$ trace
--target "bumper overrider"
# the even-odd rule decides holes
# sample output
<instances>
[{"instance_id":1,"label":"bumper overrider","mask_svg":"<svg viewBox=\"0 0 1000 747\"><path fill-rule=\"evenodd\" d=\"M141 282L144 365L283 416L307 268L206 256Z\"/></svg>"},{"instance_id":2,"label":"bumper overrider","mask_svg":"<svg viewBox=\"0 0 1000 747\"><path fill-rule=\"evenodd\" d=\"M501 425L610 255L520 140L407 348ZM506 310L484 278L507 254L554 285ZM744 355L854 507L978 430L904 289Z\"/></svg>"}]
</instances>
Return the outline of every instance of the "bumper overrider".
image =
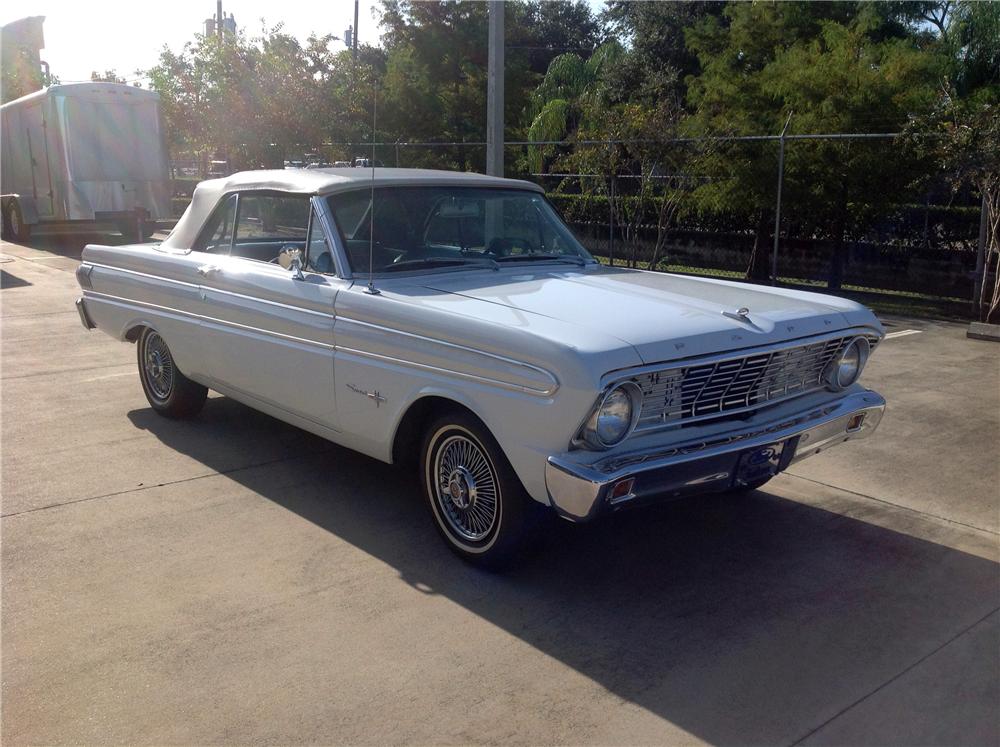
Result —
<instances>
[{"instance_id":1,"label":"bumper overrider","mask_svg":"<svg viewBox=\"0 0 1000 747\"><path fill-rule=\"evenodd\" d=\"M589 463L573 460L572 453L548 457L545 473L547 489L552 505L562 517L575 521L587 521L601 513L656 497L666 498L723 491L784 470L791 464L845 441L867 437L877 428L885 408L885 399L874 391L861 391L770 421L752 425L743 422L740 428L710 436L611 456Z\"/></svg>"}]
</instances>

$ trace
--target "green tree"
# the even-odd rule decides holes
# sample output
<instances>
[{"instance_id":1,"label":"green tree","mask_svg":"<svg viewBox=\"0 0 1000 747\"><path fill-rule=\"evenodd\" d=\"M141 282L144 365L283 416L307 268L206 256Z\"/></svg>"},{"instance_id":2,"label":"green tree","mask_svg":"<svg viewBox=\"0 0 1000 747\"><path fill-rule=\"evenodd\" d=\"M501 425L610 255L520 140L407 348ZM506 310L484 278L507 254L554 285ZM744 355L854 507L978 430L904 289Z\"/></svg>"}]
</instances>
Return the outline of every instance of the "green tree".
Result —
<instances>
[{"instance_id":1,"label":"green tree","mask_svg":"<svg viewBox=\"0 0 1000 747\"><path fill-rule=\"evenodd\" d=\"M304 46L277 26L254 38L238 35L198 37L178 52L163 48L158 64L146 72L152 90L158 91L170 147L173 151L186 150L229 158L236 168L253 168L276 164L289 149L303 144L317 144L328 137L358 137L362 120L370 123L370 96L365 96L363 107L354 88L369 78L370 66L354 65L348 52L330 53L331 37L310 37Z\"/></svg>"},{"instance_id":2,"label":"green tree","mask_svg":"<svg viewBox=\"0 0 1000 747\"><path fill-rule=\"evenodd\" d=\"M413 127L422 127L436 134L435 140L460 143L481 140L485 132L487 7L485 3L458 3L435 0L412 2L408 0L383 0L380 23L384 30L383 41L387 54L387 67L393 70L393 93L402 92L397 82L407 78L434 82L435 95L429 100L392 100L392 115L398 127L405 120ZM454 150L453 166L463 171L468 169L471 156L469 146L457 145ZM406 131L399 133L410 139ZM412 108L401 108L408 103Z\"/></svg>"},{"instance_id":3,"label":"green tree","mask_svg":"<svg viewBox=\"0 0 1000 747\"><path fill-rule=\"evenodd\" d=\"M384 123L391 133L405 140L480 141L485 138L488 15L486 3L412 2L405 0L383 0L380 17L387 58ZM586 2L504 2L505 24L505 123L507 139L522 138L537 112L529 97L555 58L568 53L586 61L597 43L599 27ZM408 165L443 164L455 168L482 167L482 151L460 146L450 150L451 158L444 158L441 149L407 150Z\"/></svg>"},{"instance_id":4,"label":"green tree","mask_svg":"<svg viewBox=\"0 0 1000 747\"><path fill-rule=\"evenodd\" d=\"M955 192L971 186L981 196L986 226L986 253L984 271L977 280L978 314L983 321L1000 323L1000 41L1000 4L967 2L920 3L908 9L923 20L931 19L936 32L933 49L942 59L934 104L930 111L910 123L908 133L914 147L934 161L943 171Z\"/></svg>"},{"instance_id":5,"label":"green tree","mask_svg":"<svg viewBox=\"0 0 1000 747\"><path fill-rule=\"evenodd\" d=\"M609 85L624 97L641 100L652 103L664 97L671 97L683 102L686 92L686 80L700 71L700 58L685 44L685 30L706 18L720 16L726 4L718 0L691 0L687 2L634 2L630 0L609 0L601 17L609 34L615 38L628 40L630 52L609 74Z\"/></svg>"},{"instance_id":6,"label":"green tree","mask_svg":"<svg viewBox=\"0 0 1000 747\"><path fill-rule=\"evenodd\" d=\"M639 90L630 98L616 86L616 74L633 53L613 41L601 45L587 61L570 52L553 59L544 79L532 95L533 109L537 112L528 131L534 141L564 141L572 150L558 145L533 146L529 153L532 168L545 170L546 162L565 173L581 173L580 190L605 195L615 225L627 248L626 260L631 267L639 265L640 230L648 221L655 221L656 237L648 262L655 267L666 247L666 240L689 184L682 176L691 153L669 140L676 137L683 113L675 96L665 96L649 102Z\"/></svg>"},{"instance_id":7,"label":"green tree","mask_svg":"<svg viewBox=\"0 0 1000 747\"><path fill-rule=\"evenodd\" d=\"M126 84L127 80L118 74L117 70L110 69L101 73L97 71L92 71L90 79L95 82L109 82L113 83Z\"/></svg>"},{"instance_id":8,"label":"green tree","mask_svg":"<svg viewBox=\"0 0 1000 747\"><path fill-rule=\"evenodd\" d=\"M926 109L931 100L934 60L874 5L845 3L730 4L721 18L708 17L687 32L688 45L699 57L702 72L689 80L689 101L694 111L685 128L693 135L776 135L792 111L790 133L824 133L898 132L910 117ZM845 238L851 233L859 233L888 200L904 200L907 188L915 180L913 155L898 145L867 146L848 140L817 140L788 146L784 197L789 207L787 215L815 235L832 239L830 287L839 287L843 274ZM694 191L699 204L714 209L743 209L755 225L755 244L747 277L765 279L776 190L776 144L730 142L721 144L701 165L711 180Z\"/></svg>"}]
</instances>

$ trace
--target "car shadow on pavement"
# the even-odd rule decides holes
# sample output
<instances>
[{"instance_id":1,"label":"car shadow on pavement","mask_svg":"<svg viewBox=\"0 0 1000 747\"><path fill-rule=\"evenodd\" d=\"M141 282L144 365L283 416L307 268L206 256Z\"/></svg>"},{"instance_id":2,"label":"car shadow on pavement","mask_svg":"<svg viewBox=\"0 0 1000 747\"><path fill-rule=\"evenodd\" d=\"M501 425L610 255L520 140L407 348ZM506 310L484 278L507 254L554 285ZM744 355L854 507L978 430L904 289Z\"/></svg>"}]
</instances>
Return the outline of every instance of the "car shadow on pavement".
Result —
<instances>
[{"instance_id":1,"label":"car shadow on pavement","mask_svg":"<svg viewBox=\"0 0 1000 747\"><path fill-rule=\"evenodd\" d=\"M260 440L274 441L276 453L296 455L265 467L230 470L225 476L391 566L412 589L443 596L581 674L611 692L711 743L790 743L802 737L993 611L1000 568L995 562L856 519L759 491L744 497L711 496L624 513L585 527L553 520L543 544L522 565L504 574L489 574L462 563L440 543L410 474L328 443L225 398L212 398L195 422L168 422L147 409L131 411L129 418L168 446L216 469L232 463L232 453L257 451ZM991 731L989 717L985 724L942 723L940 737L968 741L966 729ZM995 663L983 661L988 681Z\"/></svg>"}]
</instances>

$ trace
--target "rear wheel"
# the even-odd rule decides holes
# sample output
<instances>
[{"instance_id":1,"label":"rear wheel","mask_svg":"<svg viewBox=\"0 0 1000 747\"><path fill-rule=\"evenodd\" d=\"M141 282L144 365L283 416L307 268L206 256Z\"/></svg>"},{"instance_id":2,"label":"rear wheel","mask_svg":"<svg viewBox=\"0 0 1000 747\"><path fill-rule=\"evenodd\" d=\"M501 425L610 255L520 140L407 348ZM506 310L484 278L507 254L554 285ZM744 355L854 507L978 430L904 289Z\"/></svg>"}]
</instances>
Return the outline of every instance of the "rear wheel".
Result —
<instances>
[{"instance_id":1,"label":"rear wheel","mask_svg":"<svg viewBox=\"0 0 1000 747\"><path fill-rule=\"evenodd\" d=\"M137 344L137 354L140 379L147 399L154 410L163 416L178 419L190 418L197 414L203 407L207 394L207 388L187 378L177 367L167 345L159 333L147 327L142 333Z\"/></svg>"},{"instance_id":2,"label":"rear wheel","mask_svg":"<svg viewBox=\"0 0 1000 747\"><path fill-rule=\"evenodd\" d=\"M426 500L438 530L450 548L464 560L495 570L509 565L527 546L532 527L538 520L541 506L527 494L496 441L478 419L463 411L454 411L435 420L426 433L421 452L422 481Z\"/></svg>"}]
</instances>

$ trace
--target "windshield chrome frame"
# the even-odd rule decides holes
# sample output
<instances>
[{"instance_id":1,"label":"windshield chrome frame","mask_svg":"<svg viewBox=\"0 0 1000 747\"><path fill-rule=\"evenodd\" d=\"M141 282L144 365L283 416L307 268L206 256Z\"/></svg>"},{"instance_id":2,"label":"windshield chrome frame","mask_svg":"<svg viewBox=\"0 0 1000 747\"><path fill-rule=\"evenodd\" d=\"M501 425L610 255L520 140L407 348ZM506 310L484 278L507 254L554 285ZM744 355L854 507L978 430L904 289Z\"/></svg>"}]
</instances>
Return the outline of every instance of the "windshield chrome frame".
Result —
<instances>
[{"instance_id":1,"label":"windshield chrome frame","mask_svg":"<svg viewBox=\"0 0 1000 747\"><path fill-rule=\"evenodd\" d=\"M340 232L337 227L328 203L328 195L315 195L310 199L328 239L333 247L338 277L347 280L352 280L354 276Z\"/></svg>"}]
</instances>

